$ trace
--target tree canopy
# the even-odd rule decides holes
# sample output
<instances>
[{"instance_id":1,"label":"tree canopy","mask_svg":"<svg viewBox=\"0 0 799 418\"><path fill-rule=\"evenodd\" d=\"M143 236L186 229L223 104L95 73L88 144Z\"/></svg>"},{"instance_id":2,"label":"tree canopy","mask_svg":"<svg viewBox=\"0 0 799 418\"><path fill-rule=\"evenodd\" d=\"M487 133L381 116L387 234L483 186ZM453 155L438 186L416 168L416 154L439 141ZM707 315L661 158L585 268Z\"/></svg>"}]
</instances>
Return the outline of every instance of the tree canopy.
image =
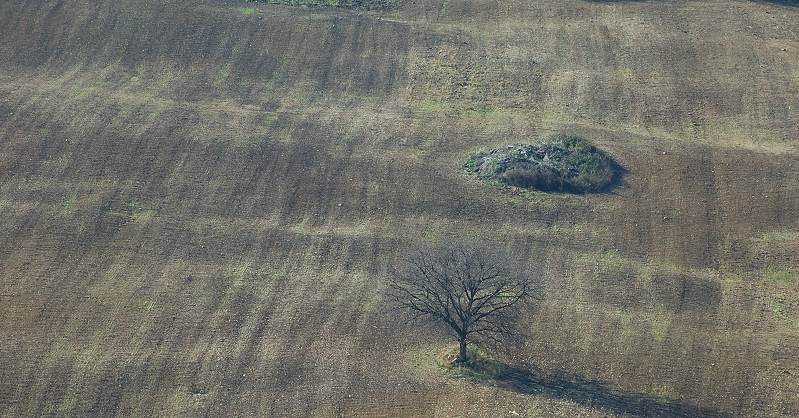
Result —
<instances>
[{"instance_id":1,"label":"tree canopy","mask_svg":"<svg viewBox=\"0 0 799 418\"><path fill-rule=\"evenodd\" d=\"M451 241L437 246L426 244L419 247L405 258L399 267L391 271L387 293L396 306L419 319L443 325L456 337L460 345L458 362L467 362L467 345L479 337L496 341L503 337L514 333L513 326L522 304L537 296L539 276L537 267L519 265L506 252L494 249L482 243Z\"/></svg>"}]
</instances>

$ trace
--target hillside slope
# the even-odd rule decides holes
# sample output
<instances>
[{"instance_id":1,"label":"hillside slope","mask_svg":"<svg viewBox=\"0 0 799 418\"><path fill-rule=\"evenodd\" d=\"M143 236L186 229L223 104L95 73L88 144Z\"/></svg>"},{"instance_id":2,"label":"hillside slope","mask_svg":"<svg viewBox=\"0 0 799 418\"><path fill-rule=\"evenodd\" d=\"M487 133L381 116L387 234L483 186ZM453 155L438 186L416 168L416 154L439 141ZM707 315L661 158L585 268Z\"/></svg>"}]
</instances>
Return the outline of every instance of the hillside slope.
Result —
<instances>
[{"instance_id":1,"label":"hillside slope","mask_svg":"<svg viewBox=\"0 0 799 418\"><path fill-rule=\"evenodd\" d=\"M513 412L529 416L685 415L799 416L799 290L799 8L774 3L714 1L637 2L422 0L379 12L216 1L152 2L144 0L0 1L0 211L0 415L245 416L499 416ZM381 312L380 279L394 262L419 241L477 236L542 265L546 273L545 300L524 319L532 338L503 352L514 373L497 385L441 377L435 363L450 341L436 334L398 326ZM535 141L553 132L573 132L592 140L623 166L627 174L610 193L583 196L525 193L481 182L460 170L467 153L511 143Z\"/></svg>"}]
</instances>

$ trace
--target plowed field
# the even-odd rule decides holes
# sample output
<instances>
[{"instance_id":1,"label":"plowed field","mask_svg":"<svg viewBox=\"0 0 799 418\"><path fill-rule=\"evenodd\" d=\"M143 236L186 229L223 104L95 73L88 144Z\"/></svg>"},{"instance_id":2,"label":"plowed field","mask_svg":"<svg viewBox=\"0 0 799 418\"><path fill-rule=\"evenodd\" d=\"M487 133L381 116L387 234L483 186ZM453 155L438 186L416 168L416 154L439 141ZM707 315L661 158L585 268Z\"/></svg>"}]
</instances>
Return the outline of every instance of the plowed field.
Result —
<instances>
[{"instance_id":1,"label":"plowed field","mask_svg":"<svg viewBox=\"0 0 799 418\"><path fill-rule=\"evenodd\" d=\"M162 1L134 0L0 0L0 416L799 416L799 8L789 3L701 0L623 2L439 0L400 1L395 7L377 10L287 6L218 0ZM446 378L436 366L453 342L443 333L398 325L379 295L381 280L396 261L421 241L474 237L507 248L521 260L538 262L545 272L544 300L522 319L529 338L498 350L510 371L498 382ZM513 143L534 142L560 131L588 137L625 169L613 190L591 196L525 192L482 182L460 169L468 153Z\"/></svg>"}]
</instances>

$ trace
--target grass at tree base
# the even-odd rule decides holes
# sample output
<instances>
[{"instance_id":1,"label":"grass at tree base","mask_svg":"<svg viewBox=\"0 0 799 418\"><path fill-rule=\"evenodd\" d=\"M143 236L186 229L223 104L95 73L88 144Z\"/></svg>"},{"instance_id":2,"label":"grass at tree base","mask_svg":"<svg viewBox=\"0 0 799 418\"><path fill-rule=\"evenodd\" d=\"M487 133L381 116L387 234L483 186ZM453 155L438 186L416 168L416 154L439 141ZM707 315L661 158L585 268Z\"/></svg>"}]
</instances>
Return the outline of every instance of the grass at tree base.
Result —
<instances>
[{"instance_id":1,"label":"grass at tree base","mask_svg":"<svg viewBox=\"0 0 799 418\"><path fill-rule=\"evenodd\" d=\"M447 376L457 378L468 378L481 381L498 379L502 377L506 370L505 364L495 358L485 350L475 345L469 345L467 349L467 361L462 363L457 361L460 347L456 346L444 352L438 362L439 369Z\"/></svg>"}]
</instances>

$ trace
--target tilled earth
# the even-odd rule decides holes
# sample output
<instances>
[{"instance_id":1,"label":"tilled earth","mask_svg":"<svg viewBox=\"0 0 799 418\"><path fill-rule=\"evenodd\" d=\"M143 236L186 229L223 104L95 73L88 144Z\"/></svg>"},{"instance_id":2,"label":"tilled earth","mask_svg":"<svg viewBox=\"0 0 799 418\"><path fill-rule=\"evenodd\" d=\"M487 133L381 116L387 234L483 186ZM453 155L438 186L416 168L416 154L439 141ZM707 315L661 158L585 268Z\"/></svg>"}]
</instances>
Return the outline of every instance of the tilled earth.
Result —
<instances>
[{"instance_id":1,"label":"tilled earth","mask_svg":"<svg viewBox=\"0 0 799 418\"><path fill-rule=\"evenodd\" d=\"M799 8L786 3L752 2L417 1L378 11L296 7L211 0L176 1L0 1L0 390L1 416L797 416L799 291ZM496 349L510 368L498 382L477 382L444 377L436 366L452 343L437 330L410 328L388 313L379 293L386 270L419 241L478 237L540 264L546 273L544 300L523 318L528 338ZM483 183L460 169L468 153L536 139L567 131L590 139L622 166L625 174L613 189L595 196L533 193Z\"/></svg>"}]
</instances>

